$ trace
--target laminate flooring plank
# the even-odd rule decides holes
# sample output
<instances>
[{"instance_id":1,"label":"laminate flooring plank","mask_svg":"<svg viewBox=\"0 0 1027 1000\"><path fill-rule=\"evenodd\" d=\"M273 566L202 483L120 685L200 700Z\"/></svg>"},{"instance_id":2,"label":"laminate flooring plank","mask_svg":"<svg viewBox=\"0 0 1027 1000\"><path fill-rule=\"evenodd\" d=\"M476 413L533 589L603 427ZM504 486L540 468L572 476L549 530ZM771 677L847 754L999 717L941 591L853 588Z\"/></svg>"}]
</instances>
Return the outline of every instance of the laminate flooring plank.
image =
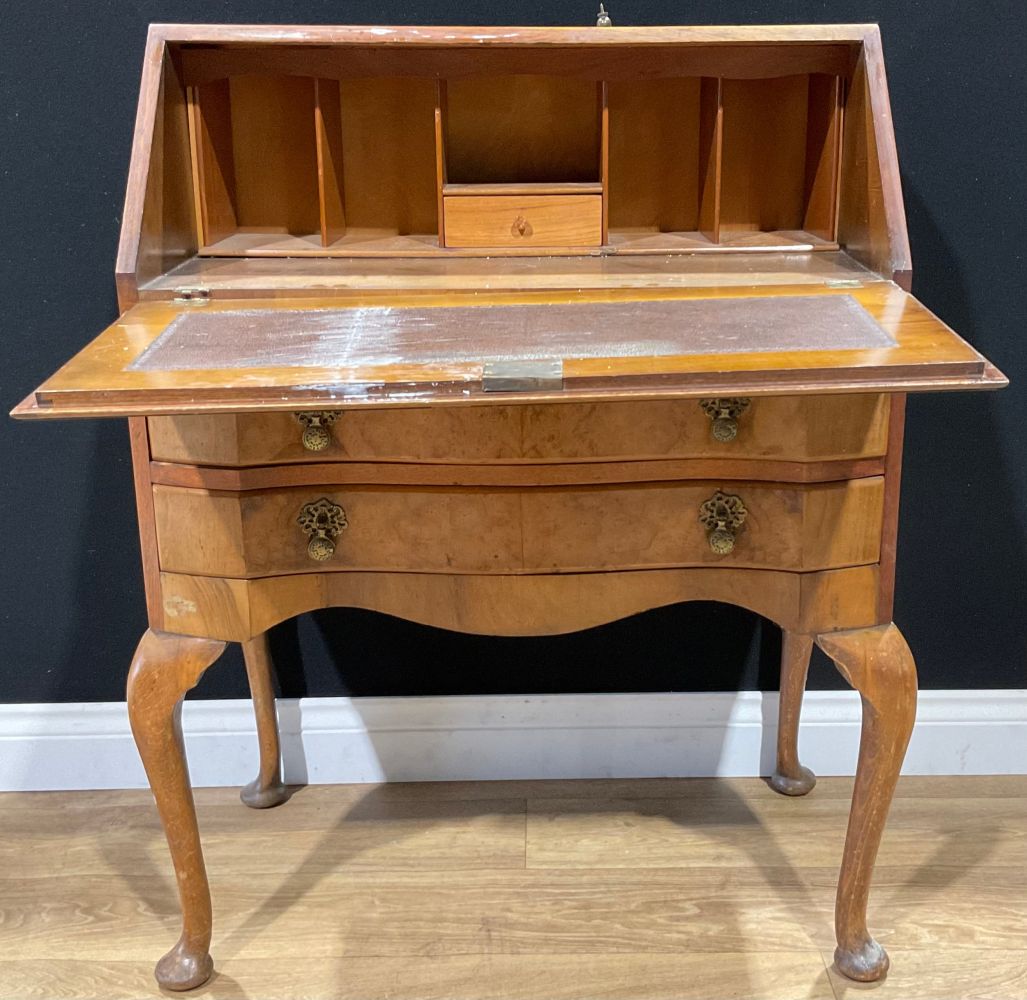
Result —
<instances>
[{"instance_id":1,"label":"laminate flooring plank","mask_svg":"<svg viewBox=\"0 0 1027 1000\"><path fill-rule=\"evenodd\" d=\"M757 870L704 869L643 871L448 871L344 872L324 877L314 884L263 876L215 875L210 882L216 911L214 951L225 959L244 957L259 959L292 953L321 958L508 954L512 955L750 953L783 952L816 948L810 928L830 918L830 906L808 919L810 901L805 887L767 883ZM176 896L171 878L146 878L113 893L110 877L73 875L46 880L9 880L0 904L4 944L21 958L146 959L175 931Z\"/></svg>"},{"instance_id":2,"label":"laminate flooring plank","mask_svg":"<svg viewBox=\"0 0 1027 1000\"><path fill-rule=\"evenodd\" d=\"M841 856L848 814L847 800L816 796L816 791L801 799L738 796L735 800L708 801L678 798L618 800L596 798L528 799L527 865L533 868L616 867L640 868L750 865L793 868L836 866ZM1027 867L1027 797L979 798L897 798L893 804L879 857L881 866L931 864L955 866L962 855L985 865L998 853L1005 863Z\"/></svg>"},{"instance_id":3,"label":"laminate flooring plank","mask_svg":"<svg viewBox=\"0 0 1027 1000\"><path fill-rule=\"evenodd\" d=\"M884 841L871 899L870 922L892 956L892 970L883 984L855 985L831 970L833 898L852 780L823 778L809 798L783 799L756 779L453 783L305 788L280 809L254 813L238 804L236 789L199 789L197 799L215 906L215 979L190 996L212 1000L273 997L277 1000L691 1000L850 1000L869 991L879 1000L1027 1000L1027 777L902 779ZM173 876L151 796L145 791L0 795L0 1000L137 1000L161 995L152 978L152 962L175 940L180 924Z\"/></svg>"},{"instance_id":4,"label":"laminate flooring plank","mask_svg":"<svg viewBox=\"0 0 1027 1000\"><path fill-rule=\"evenodd\" d=\"M309 961L293 956L262 960L241 959L217 962L213 980L187 996L201 1000L419 1000L683 1000L835 1000L821 956L816 950L766 955L663 955L475 956ZM137 1000L161 995L151 980L151 964L135 962L95 963L62 959L56 962L12 961L5 968L7 994L20 1000Z\"/></svg>"}]
</instances>

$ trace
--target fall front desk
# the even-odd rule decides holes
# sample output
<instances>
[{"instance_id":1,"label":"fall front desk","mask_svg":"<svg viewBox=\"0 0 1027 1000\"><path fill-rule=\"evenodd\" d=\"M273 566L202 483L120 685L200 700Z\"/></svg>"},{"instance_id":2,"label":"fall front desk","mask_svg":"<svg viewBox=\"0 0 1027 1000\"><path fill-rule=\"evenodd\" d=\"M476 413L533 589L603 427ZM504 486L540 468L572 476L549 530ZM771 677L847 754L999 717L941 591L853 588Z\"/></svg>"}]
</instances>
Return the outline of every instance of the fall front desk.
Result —
<instances>
[{"instance_id":1,"label":"fall front desk","mask_svg":"<svg viewBox=\"0 0 1027 1000\"><path fill-rule=\"evenodd\" d=\"M466 633L527 636L568 632L684 600L721 600L756 611L784 629L776 789L801 796L816 780L796 757L798 719L810 650L816 642L863 697L863 736L836 907L838 968L853 979L878 979L889 962L864 922L873 863L915 714L916 668L891 614L905 395L911 391L1001 387L1004 376L910 295L910 260L879 35L875 26L561 29L153 26L147 46L117 269L121 317L16 408L19 418L128 417L149 622L128 676L129 715L170 845L183 908L183 935L155 972L163 987L188 990L210 977L211 906L179 723L181 699L230 642L242 642L256 707L262 764L243 801L261 808L284 800L266 630L285 619L320 607L355 606Z\"/></svg>"}]
</instances>

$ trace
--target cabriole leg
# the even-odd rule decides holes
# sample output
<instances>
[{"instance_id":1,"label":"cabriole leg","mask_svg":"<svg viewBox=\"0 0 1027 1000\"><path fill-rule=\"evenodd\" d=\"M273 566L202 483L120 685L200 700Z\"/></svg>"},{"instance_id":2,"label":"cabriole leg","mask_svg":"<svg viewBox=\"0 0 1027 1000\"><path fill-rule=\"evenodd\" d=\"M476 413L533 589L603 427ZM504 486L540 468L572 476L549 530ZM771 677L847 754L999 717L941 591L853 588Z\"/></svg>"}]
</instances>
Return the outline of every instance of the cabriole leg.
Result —
<instances>
[{"instance_id":1,"label":"cabriole leg","mask_svg":"<svg viewBox=\"0 0 1027 1000\"><path fill-rule=\"evenodd\" d=\"M863 981L877 980L887 972L889 960L885 950L870 936L865 919L871 879L883 829L914 723L917 693L916 666L904 637L892 623L884 626L819 635L817 642L847 680L861 695L863 721L857 770L836 902L836 966L848 978Z\"/></svg>"},{"instance_id":2,"label":"cabriole leg","mask_svg":"<svg viewBox=\"0 0 1027 1000\"><path fill-rule=\"evenodd\" d=\"M260 758L258 776L241 790L240 796L243 803L252 808L261 809L275 806L288 799L288 791L282 780L280 741L272 679L272 668L267 633L263 633L242 645L256 721Z\"/></svg>"},{"instance_id":3,"label":"cabriole leg","mask_svg":"<svg viewBox=\"0 0 1027 1000\"><path fill-rule=\"evenodd\" d=\"M223 653L225 642L181 636L148 630L138 645L128 678L127 699L132 731L151 786L171 854L181 900L183 928L179 941L156 965L155 976L160 986L173 990L188 990L205 982L214 970L209 952L211 936L211 903L181 731L181 705L186 692L195 686L206 669Z\"/></svg>"},{"instance_id":4,"label":"cabriole leg","mask_svg":"<svg viewBox=\"0 0 1027 1000\"><path fill-rule=\"evenodd\" d=\"M780 793L791 796L807 795L817 782L813 772L798 761L798 739L800 715L814 637L785 630L783 634L780 684L776 771L770 780L771 786Z\"/></svg>"}]
</instances>

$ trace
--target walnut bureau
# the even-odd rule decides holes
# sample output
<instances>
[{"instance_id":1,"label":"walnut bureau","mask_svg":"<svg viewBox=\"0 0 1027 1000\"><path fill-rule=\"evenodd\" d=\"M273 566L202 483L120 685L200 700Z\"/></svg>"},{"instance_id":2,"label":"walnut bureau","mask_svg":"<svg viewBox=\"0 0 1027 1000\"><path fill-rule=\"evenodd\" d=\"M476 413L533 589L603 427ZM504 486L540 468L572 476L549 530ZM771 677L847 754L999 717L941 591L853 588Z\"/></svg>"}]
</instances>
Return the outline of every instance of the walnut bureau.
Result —
<instances>
[{"instance_id":1,"label":"walnut bureau","mask_svg":"<svg viewBox=\"0 0 1027 1000\"><path fill-rule=\"evenodd\" d=\"M129 715L174 858L183 914L183 935L155 970L162 987L189 990L210 977L211 905L179 722L182 698L231 641L243 644L260 735L260 772L242 799L258 808L284 801L266 630L287 618L326 606L358 606L445 628L492 635L543 635L582 629L676 601L721 600L756 611L784 629L776 790L801 796L816 780L797 758L798 720L809 655L817 643L862 697L864 715L857 777L836 900L837 966L847 977L876 980L889 962L865 926L871 872L916 710L915 664L892 616L904 403L910 391L1001 387L1005 377L910 295L910 259L879 34L875 26L624 28L594 28L152 26L148 39L117 267L121 317L15 409L22 418L125 417L129 420L149 624L128 674Z\"/></svg>"}]
</instances>

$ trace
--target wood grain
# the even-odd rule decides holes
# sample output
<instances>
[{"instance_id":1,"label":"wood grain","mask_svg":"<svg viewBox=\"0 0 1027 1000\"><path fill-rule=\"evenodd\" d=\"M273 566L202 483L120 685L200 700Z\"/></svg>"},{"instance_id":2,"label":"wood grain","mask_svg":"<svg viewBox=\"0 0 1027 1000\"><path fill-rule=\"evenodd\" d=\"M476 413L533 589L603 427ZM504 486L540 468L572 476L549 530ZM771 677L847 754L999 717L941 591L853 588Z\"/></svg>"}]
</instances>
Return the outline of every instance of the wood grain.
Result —
<instances>
[{"instance_id":1,"label":"wood grain","mask_svg":"<svg viewBox=\"0 0 1027 1000\"><path fill-rule=\"evenodd\" d=\"M598 246L602 243L602 195L587 195L540 194L533 196L518 195L444 196L445 242L446 247L504 247L508 246L553 247Z\"/></svg>"},{"instance_id":2,"label":"wood grain","mask_svg":"<svg viewBox=\"0 0 1027 1000\"><path fill-rule=\"evenodd\" d=\"M183 928L177 944L158 961L154 975L161 986L176 991L191 989L205 982L214 970L209 952L211 936L211 904L186 760L181 725L181 706L186 692L197 684L205 669L224 652L225 643L210 639L189 638L148 630L140 641L130 669L127 688L128 713L135 741L150 783L174 865L182 911Z\"/></svg>"},{"instance_id":3,"label":"wood grain","mask_svg":"<svg viewBox=\"0 0 1027 1000\"><path fill-rule=\"evenodd\" d=\"M885 491L881 546L881 587L878 611L878 617L881 622L891 621L893 614L898 542L899 515L905 423L906 394L895 394L891 397L885 479Z\"/></svg>"},{"instance_id":4,"label":"wood grain","mask_svg":"<svg viewBox=\"0 0 1027 1000\"><path fill-rule=\"evenodd\" d=\"M316 146L314 80L303 77L254 76L233 77L229 82L237 222L239 227L277 231L299 235L320 234L317 151Z\"/></svg>"},{"instance_id":5,"label":"wood grain","mask_svg":"<svg viewBox=\"0 0 1027 1000\"><path fill-rule=\"evenodd\" d=\"M712 568L545 575L474 575L387 573L310 573L247 581L165 573L160 577L166 629L184 634L205 634L228 640L244 641L290 617L324 607L360 607L441 628L486 635L551 635L588 628L647 610L690 600L720 601L746 607L784 627L807 631L876 624L878 570L874 565L814 573L802 573Z\"/></svg>"},{"instance_id":6,"label":"wood grain","mask_svg":"<svg viewBox=\"0 0 1027 1000\"><path fill-rule=\"evenodd\" d=\"M700 158L695 149L695 136L699 133L700 81L694 78L648 79L613 82L609 88L609 224L612 229L646 230L654 233L698 230Z\"/></svg>"},{"instance_id":7,"label":"wood grain","mask_svg":"<svg viewBox=\"0 0 1027 1000\"><path fill-rule=\"evenodd\" d=\"M388 256L445 254L438 237L442 211L435 203L434 81L450 81L454 86L453 161L472 180L586 173L607 188L600 239L624 253L702 253L727 249L763 252L768 234L780 245L817 249L833 245L833 166L840 148L849 163L843 188L843 233L861 259L908 286L909 257L878 29L869 25L618 29L599 38L593 29L443 29L156 25L149 34L117 269L122 307L136 302L141 286L197 250L192 229L204 230L200 254ZM739 228L718 246L721 193L732 203L732 185L720 189L720 80L748 87L769 110L756 124L779 116L774 90L786 79L810 79L810 101L784 101L808 118L805 162L793 164L806 209L770 234ZM340 139L346 151L344 172L326 187L312 173L312 161ZM850 78L854 124L843 140L831 93ZM310 91L315 82L342 100L311 109ZM780 188L781 172L763 164L756 183ZM791 128L772 130L773 148L795 147ZM594 94L614 88L613 126ZM675 100L679 88L692 88L702 79L699 116L693 99ZM615 165L608 185L601 139L608 138ZM342 234L341 201L359 218ZM675 181L701 188L701 209L695 197ZM185 132L189 97L192 161ZM607 236L607 212L621 215ZM331 216L323 228L311 223L326 212ZM570 247L550 246L548 253L573 253ZM188 190L188 173L195 174L195 195ZM199 224L189 218L195 201Z\"/></svg>"},{"instance_id":8,"label":"wood grain","mask_svg":"<svg viewBox=\"0 0 1027 1000\"><path fill-rule=\"evenodd\" d=\"M837 896L835 916L837 943L834 963L845 976L858 981L875 981L888 973L889 955L868 931L866 912L872 875L888 811L915 720L917 685L915 664L904 637L892 623L877 628L835 632L817 636L817 645L832 658L845 679L860 693L864 709L858 764Z\"/></svg>"},{"instance_id":9,"label":"wood grain","mask_svg":"<svg viewBox=\"0 0 1027 1000\"><path fill-rule=\"evenodd\" d=\"M140 93L140 103L134 147L138 146L140 160L148 156L145 183L137 182L139 164L133 155L123 220L133 220L124 225L115 269L121 311L137 302L139 285L162 275L196 255L198 242L187 95L181 81L180 66L175 60L163 60L156 105L150 108L152 80L149 75L158 61L151 56L148 60ZM149 126L152 113L152 135L139 132Z\"/></svg>"},{"instance_id":10,"label":"wood grain","mask_svg":"<svg viewBox=\"0 0 1027 1000\"><path fill-rule=\"evenodd\" d=\"M224 962L218 979L201 995L226 1000L246 1000L265 991L282 1000L308 1000L312 997L340 1000L592 1000L598 983L609 1000L637 1000L639 983L646 983L646 1000L708 1000L711 989L723 990L723 995L743 1000L833 1000L819 952L811 950L769 956L747 956L743 963L738 955L656 956L643 955L575 956L555 960L550 956L490 956L420 957L416 959L350 958L338 962L304 963L302 978L278 960ZM57 961L51 966L46 963L12 963L13 987L19 1000L51 1000L55 997L94 997L104 1000L137 1000L147 981L130 963L111 963L102 974L76 961ZM96 993L78 993L77 980ZM60 988L77 992L56 993Z\"/></svg>"},{"instance_id":11,"label":"wood grain","mask_svg":"<svg viewBox=\"0 0 1027 1000\"><path fill-rule=\"evenodd\" d=\"M347 230L375 230L379 236L425 233L436 246L439 224L436 197L434 114L436 98L434 78L373 75L367 78L344 80L340 87L343 166Z\"/></svg>"},{"instance_id":12,"label":"wood grain","mask_svg":"<svg viewBox=\"0 0 1027 1000\"><path fill-rule=\"evenodd\" d=\"M825 39L811 33L798 40L801 31L789 38L776 37L776 28L760 26L746 36L700 36L689 30L658 28L648 44L634 44L639 34L625 34L620 27L605 44L594 45L594 27L579 31L575 40L569 31L532 45L528 37L542 38L535 29L515 28L508 36L513 44L495 44L500 38L489 29L446 29L429 44L405 44L412 36L393 41L394 35L323 35L321 47L278 37L272 45L266 36L236 39L244 43L218 47L216 52L172 39L169 46L181 55L187 81L193 83L258 71L341 79L405 75L465 79L490 75L564 77L594 81L659 77L715 77L759 79L785 74L820 73L846 75L851 69L853 58L869 33L868 26L856 26L848 38ZM329 48L334 45L346 45L345 61ZM391 33L397 29L378 28Z\"/></svg>"},{"instance_id":13,"label":"wood grain","mask_svg":"<svg viewBox=\"0 0 1027 1000\"><path fill-rule=\"evenodd\" d=\"M798 749L800 715L809 663L813 645L813 637L785 629L782 639L776 769L770 781L775 790L790 796L807 795L816 784L816 778L812 771L800 763Z\"/></svg>"},{"instance_id":14,"label":"wood grain","mask_svg":"<svg viewBox=\"0 0 1027 1000\"><path fill-rule=\"evenodd\" d=\"M342 122L339 84L335 81L315 80L315 123L321 242L324 247L345 236L346 220L344 197L344 152L342 144Z\"/></svg>"},{"instance_id":15,"label":"wood grain","mask_svg":"<svg viewBox=\"0 0 1027 1000\"><path fill-rule=\"evenodd\" d=\"M363 570L460 573L537 573L705 566L816 571L875 563L879 556L883 479L873 477L845 482L790 486L725 482L649 483L614 486L518 489L463 487L291 487L235 494L154 485L155 522L161 568L166 572L244 578L293 573ZM319 566L306 551L307 538L296 522L302 507L323 497L344 509L349 526L338 538L334 555ZM730 555L713 552L699 519L700 506L719 489L741 496L748 513Z\"/></svg>"},{"instance_id":16,"label":"wood grain","mask_svg":"<svg viewBox=\"0 0 1027 1000\"><path fill-rule=\"evenodd\" d=\"M272 674L273 670L267 633L263 633L243 644L243 653L256 721L259 749L259 769L257 777L241 790L241 801L251 808L263 809L279 805L288 798L288 791L282 780L280 742Z\"/></svg>"},{"instance_id":17,"label":"wood grain","mask_svg":"<svg viewBox=\"0 0 1027 1000\"><path fill-rule=\"evenodd\" d=\"M738 422L738 435L730 442L716 441L711 432L711 422L696 400L624 402L551 406L494 406L475 408L414 408L381 412L344 411L332 429L330 445L315 455L303 447L301 424L289 413L184 415L177 417L152 417L148 422L152 455L156 461L217 466L259 466L282 463L366 462L371 461L454 464L590 462L650 459L756 459L784 463L830 462L880 456L886 452L889 403L886 396L869 394L816 397L770 397L754 400Z\"/></svg>"},{"instance_id":18,"label":"wood grain","mask_svg":"<svg viewBox=\"0 0 1027 1000\"><path fill-rule=\"evenodd\" d=\"M42 385L31 400L13 411L22 418L50 413L72 416L252 409L296 409L342 405L466 405L509 402L533 403L683 396L822 394L847 390L886 391L1005 385L1007 380L980 355L912 297L890 283L874 283L855 290L781 286L739 289L616 290L594 294L598 301L636 301L674 298L716 300L741 294L755 298L783 295L851 295L896 343L896 347L848 350L780 351L574 359L563 360L563 388L512 394L481 391L481 363L410 364L406 362L348 367L260 367L154 372L126 368L167 326L187 304L140 302ZM522 293L483 293L471 297L475 305L574 301L583 308L588 299L580 293ZM426 296L367 293L351 300L348 305L460 305L461 294ZM254 308L297 310L338 306L337 299L250 300ZM234 302L218 300L203 307L207 317L237 307Z\"/></svg>"},{"instance_id":19,"label":"wood grain","mask_svg":"<svg viewBox=\"0 0 1027 1000\"><path fill-rule=\"evenodd\" d=\"M227 295L239 299L258 297L323 296L330 291L344 300L355 289L402 287L408 291L441 290L512 290L614 287L696 287L822 284L828 281L873 282L882 280L842 251L813 254L770 252L755 254L721 253L703 256L661 255L625 256L611 255L481 258L453 255L445 258L417 259L379 257L374 259L264 258L192 258L172 271L146 283L139 291L142 299L164 298L176 288L189 285L206 287L214 299Z\"/></svg>"},{"instance_id":20,"label":"wood grain","mask_svg":"<svg viewBox=\"0 0 1027 1000\"><path fill-rule=\"evenodd\" d=\"M147 421L143 418L129 418L128 425L141 560L146 601L148 626L160 630L163 624L163 608L160 594L159 563L153 508L153 497L149 471L150 455Z\"/></svg>"},{"instance_id":21,"label":"wood grain","mask_svg":"<svg viewBox=\"0 0 1027 1000\"><path fill-rule=\"evenodd\" d=\"M723 139L720 226L721 237L752 232L802 229L803 197L806 154L806 133L808 77L786 76L770 81L724 80L723 85Z\"/></svg>"},{"instance_id":22,"label":"wood grain","mask_svg":"<svg viewBox=\"0 0 1027 1000\"><path fill-rule=\"evenodd\" d=\"M830 963L829 920L851 778L822 778L812 797L784 801L755 779L443 783L313 787L301 790L285 809L256 814L240 808L232 789L198 789L195 795L206 842L220 856L210 878L218 908L217 975L200 995L219 999L273 995L283 1000L508 996L550 998L638 997L638 982L646 983L646 997L733 996L742 1000L863 995L861 989L824 967ZM0 794L0 999L95 1000L156 996L149 960L174 933L175 896L149 791ZM1008 1000L1025 992L1021 942L1027 914L1017 882L1024 862L1027 790L1022 777L945 778L902 778L876 880L876 919L886 933L896 965L877 993L886 998ZM561 866L524 869L524 808L531 808L529 839L548 832L537 819L567 815L567 802L584 804L574 814L583 823L590 807L598 827L622 817L623 867L604 867L586 827ZM650 853L653 830L679 818L675 837L691 837L683 851Z\"/></svg>"},{"instance_id":23,"label":"wood grain","mask_svg":"<svg viewBox=\"0 0 1027 1000\"><path fill-rule=\"evenodd\" d=\"M844 82L841 77L815 74L809 77L806 135L806 159L804 181L804 209L802 229L822 239L834 242L837 237L837 220L839 197L839 178L841 167L841 144L844 97Z\"/></svg>"},{"instance_id":24,"label":"wood grain","mask_svg":"<svg viewBox=\"0 0 1027 1000\"><path fill-rule=\"evenodd\" d=\"M537 464L456 465L449 463L374 462L297 463L232 469L153 462L149 466L150 481L155 484L220 491L248 491L293 486L379 485L516 487L621 484L676 481L685 479L802 483L824 483L883 475L886 466L882 459L826 462L781 462L769 460L726 459L685 459L677 460L631 460L619 462L579 462L571 464Z\"/></svg>"},{"instance_id":25,"label":"wood grain","mask_svg":"<svg viewBox=\"0 0 1027 1000\"><path fill-rule=\"evenodd\" d=\"M219 241L232 234L238 227L236 187L229 84L227 80L220 80L201 87L190 87L189 105L195 196L199 236L202 246Z\"/></svg>"},{"instance_id":26,"label":"wood grain","mask_svg":"<svg viewBox=\"0 0 1027 1000\"><path fill-rule=\"evenodd\" d=\"M556 75L541 76L523 72L513 76L489 73L473 78L459 78L447 80L444 128L447 181L459 184L600 181L600 121L596 81ZM447 245L451 245L447 218Z\"/></svg>"}]
</instances>

